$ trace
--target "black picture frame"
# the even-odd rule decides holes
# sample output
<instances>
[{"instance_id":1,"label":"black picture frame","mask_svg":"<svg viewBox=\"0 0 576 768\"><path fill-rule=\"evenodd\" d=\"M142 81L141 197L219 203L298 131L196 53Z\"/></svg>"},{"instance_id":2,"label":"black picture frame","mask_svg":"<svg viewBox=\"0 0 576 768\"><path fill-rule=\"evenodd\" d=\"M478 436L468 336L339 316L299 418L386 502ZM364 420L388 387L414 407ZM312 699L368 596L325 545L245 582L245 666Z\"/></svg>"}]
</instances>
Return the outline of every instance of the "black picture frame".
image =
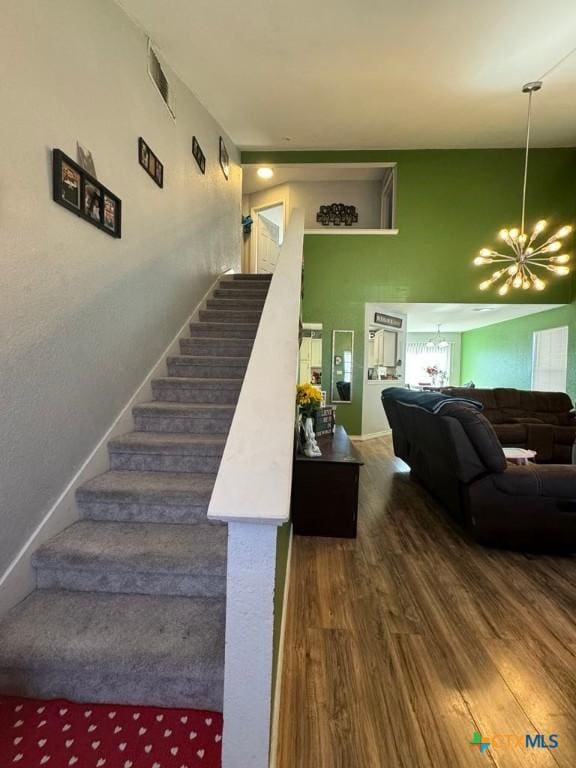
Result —
<instances>
[{"instance_id":1,"label":"black picture frame","mask_svg":"<svg viewBox=\"0 0 576 768\"><path fill-rule=\"evenodd\" d=\"M219 137L219 158L222 171L226 180L230 179L229 178L230 166L230 162L228 152L222 137Z\"/></svg>"},{"instance_id":2,"label":"black picture frame","mask_svg":"<svg viewBox=\"0 0 576 768\"><path fill-rule=\"evenodd\" d=\"M122 201L106 187L58 148L53 148L52 153L53 187L53 200L60 205L109 235L117 239L121 238Z\"/></svg>"},{"instance_id":3,"label":"black picture frame","mask_svg":"<svg viewBox=\"0 0 576 768\"><path fill-rule=\"evenodd\" d=\"M161 188L163 188L164 174L164 168L162 163L142 137L139 137L138 144L138 157L139 163L144 169L153 181Z\"/></svg>"},{"instance_id":4,"label":"black picture frame","mask_svg":"<svg viewBox=\"0 0 576 768\"><path fill-rule=\"evenodd\" d=\"M193 136L192 141L192 153L201 172L204 175L206 171L206 159L197 139L196 136Z\"/></svg>"}]
</instances>

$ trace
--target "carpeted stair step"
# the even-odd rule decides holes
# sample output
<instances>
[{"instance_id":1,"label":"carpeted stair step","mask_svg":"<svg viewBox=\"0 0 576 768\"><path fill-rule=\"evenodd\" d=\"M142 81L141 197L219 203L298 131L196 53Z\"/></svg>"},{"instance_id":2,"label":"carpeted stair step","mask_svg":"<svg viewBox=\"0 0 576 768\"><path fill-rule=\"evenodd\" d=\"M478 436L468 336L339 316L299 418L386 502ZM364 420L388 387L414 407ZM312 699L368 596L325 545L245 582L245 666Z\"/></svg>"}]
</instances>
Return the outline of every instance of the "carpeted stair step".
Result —
<instances>
[{"instance_id":1,"label":"carpeted stair step","mask_svg":"<svg viewBox=\"0 0 576 768\"><path fill-rule=\"evenodd\" d=\"M247 339L213 338L207 337L180 338L180 350L183 355L210 356L239 357L249 358L253 345L253 339Z\"/></svg>"},{"instance_id":2,"label":"carpeted stair step","mask_svg":"<svg viewBox=\"0 0 576 768\"><path fill-rule=\"evenodd\" d=\"M170 403L151 402L135 406L132 411L134 418L136 431L206 434L227 434L230 428L235 409L235 405Z\"/></svg>"},{"instance_id":3,"label":"carpeted stair step","mask_svg":"<svg viewBox=\"0 0 576 768\"><path fill-rule=\"evenodd\" d=\"M267 296L268 290L267 286L260 288L258 285L254 286L250 285L238 284L231 288L229 286L226 282L223 287L216 288L213 293L214 298L229 299L255 299L264 302Z\"/></svg>"},{"instance_id":4,"label":"carpeted stair step","mask_svg":"<svg viewBox=\"0 0 576 768\"><path fill-rule=\"evenodd\" d=\"M226 276L221 279L226 280L231 280L237 282L243 283L256 282L269 283L272 279L273 275L269 273L260 273L256 274L250 273L237 273L232 275Z\"/></svg>"},{"instance_id":5,"label":"carpeted stair step","mask_svg":"<svg viewBox=\"0 0 576 768\"><path fill-rule=\"evenodd\" d=\"M0 690L6 694L47 699L58 698L83 701L221 710L223 687L225 601L221 598L209 598L37 590L0 620Z\"/></svg>"},{"instance_id":6,"label":"carpeted stair step","mask_svg":"<svg viewBox=\"0 0 576 768\"><path fill-rule=\"evenodd\" d=\"M213 357L202 356L178 355L168 357L167 362L168 376L173 377L235 379L243 379L248 363L248 358L231 357L227 358L220 356Z\"/></svg>"},{"instance_id":7,"label":"carpeted stair step","mask_svg":"<svg viewBox=\"0 0 576 768\"><path fill-rule=\"evenodd\" d=\"M78 488L76 492L77 503L84 519L97 520L112 522L146 522L176 524L191 524L206 523L208 506L216 478L216 474L200 473L181 473L121 471L108 471L88 481Z\"/></svg>"},{"instance_id":8,"label":"carpeted stair step","mask_svg":"<svg viewBox=\"0 0 576 768\"><path fill-rule=\"evenodd\" d=\"M192 337L238 338L249 339L253 341L256 335L258 324L253 322L248 323L244 322L239 323L235 322L223 322L192 322L189 324L190 332Z\"/></svg>"},{"instance_id":9,"label":"carpeted stair step","mask_svg":"<svg viewBox=\"0 0 576 768\"><path fill-rule=\"evenodd\" d=\"M219 290L232 291L240 296L240 293L257 291L266 295L269 289L269 283L265 282L241 282L228 280L228 281L221 280L215 290Z\"/></svg>"},{"instance_id":10,"label":"carpeted stair step","mask_svg":"<svg viewBox=\"0 0 576 768\"><path fill-rule=\"evenodd\" d=\"M96 592L177 595L192 597L217 597L225 595L227 530L225 526L128 523L83 520L74 524L42 546L33 556L38 588Z\"/></svg>"},{"instance_id":11,"label":"carpeted stair step","mask_svg":"<svg viewBox=\"0 0 576 768\"><path fill-rule=\"evenodd\" d=\"M237 402L242 384L242 380L232 379L212 379L167 377L153 380L151 385L155 401L206 404L210 403L233 404Z\"/></svg>"},{"instance_id":12,"label":"carpeted stair step","mask_svg":"<svg viewBox=\"0 0 576 768\"><path fill-rule=\"evenodd\" d=\"M264 306L264 300L249 298L214 298L206 300L206 307L209 309L219 309L235 311L236 310L244 310L257 311L261 312Z\"/></svg>"},{"instance_id":13,"label":"carpeted stair step","mask_svg":"<svg viewBox=\"0 0 576 768\"><path fill-rule=\"evenodd\" d=\"M143 432L133 432L111 440L108 444L110 460L110 468L114 470L125 470L161 472L212 473L217 472L223 452L226 440L226 436L191 435Z\"/></svg>"},{"instance_id":14,"label":"carpeted stair step","mask_svg":"<svg viewBox=\"0 0 576 768\"><path fill-rule=\"evenodd\" d=\"M258 324L261 316L261 310L242 310L238 309L234 310L214 309L203 309L199 311L199 317L200 321L228 323L235 323Z\"/></svg>"}]
</instances>

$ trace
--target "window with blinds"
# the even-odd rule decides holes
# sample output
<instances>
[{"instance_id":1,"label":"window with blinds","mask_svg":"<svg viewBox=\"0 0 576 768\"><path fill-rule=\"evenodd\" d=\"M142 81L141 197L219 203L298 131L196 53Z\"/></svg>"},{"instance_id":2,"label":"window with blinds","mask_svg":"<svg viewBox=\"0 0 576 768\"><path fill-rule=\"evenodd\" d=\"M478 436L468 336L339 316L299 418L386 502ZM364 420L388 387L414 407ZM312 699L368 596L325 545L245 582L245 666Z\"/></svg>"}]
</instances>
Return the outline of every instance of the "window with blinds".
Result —
<instances>
[{"instance_id":1,"label":"window with blinds","mask_svg":"<svg viewBox=\"0 0 576 768\"><path fill-rule=\"evenodd\" d=\"M406 383L414 387L425 384L432 384L432 377L426 372L426 368L436 367L437 369L445 374L444 383L446 386L449 382L451 361L451 354L452 344L450 343L445 347L428 347L426 342L409 342L407 345L406 358Z\"/></svg>"},{"instance_id":2,"label":"window with blinds","mask_svg":"<svg viewBox=\"0 0 576 768\"><path fill-rule=\"evenodd\" d=\"M533 332L533 339L532 390L539 391L566 391L567 377L568 343L568 326Z\"/></svg>"}]
</instances>

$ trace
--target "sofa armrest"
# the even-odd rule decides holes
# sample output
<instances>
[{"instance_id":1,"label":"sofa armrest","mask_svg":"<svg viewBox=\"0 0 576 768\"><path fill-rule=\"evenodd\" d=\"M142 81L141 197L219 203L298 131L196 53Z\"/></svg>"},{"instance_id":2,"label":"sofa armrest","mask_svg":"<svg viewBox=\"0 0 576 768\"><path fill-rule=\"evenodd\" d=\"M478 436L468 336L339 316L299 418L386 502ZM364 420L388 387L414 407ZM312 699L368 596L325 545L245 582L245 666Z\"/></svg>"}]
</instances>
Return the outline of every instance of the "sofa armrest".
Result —
<instances>
[{"instance_id":1,"label":"sofa armrest","mask_svg":"<svg viewBox=\"0 0 576 768\"><path fill-rule=\"evenodd\" d=\"M493 484L503 493L516 496L535 496L566 499L576 502L576 465L537 465L531 464L516 466L510 465L504 473L492 475Z\"/></svg>"}]
</instances>

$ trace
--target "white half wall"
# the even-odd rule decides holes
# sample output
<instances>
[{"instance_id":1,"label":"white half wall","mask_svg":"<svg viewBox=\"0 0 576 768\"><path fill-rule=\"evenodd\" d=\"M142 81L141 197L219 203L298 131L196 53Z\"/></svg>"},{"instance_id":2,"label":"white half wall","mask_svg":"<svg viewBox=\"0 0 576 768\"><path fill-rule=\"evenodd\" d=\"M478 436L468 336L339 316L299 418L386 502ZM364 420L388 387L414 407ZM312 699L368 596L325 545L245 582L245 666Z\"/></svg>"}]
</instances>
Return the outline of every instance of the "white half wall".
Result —
<instances>
[{"instance_id":1,"label":"white half wall","mask_svg":"<svg viewBox=\"0 0 576 768\"><path fill-rule=\"evenodd\" d=\"M3 36L0 48L0 147L0 435L0 575L24 546L218 274L230 267L238 269L241 251L241 172L238 152L214 120L170 69L166 69L176 103L176 121L171 117L147 72L147 38L112 0L29 0L1 4ZM115 240L51 201L51 148L58 147L75 160L77 140L93 153L98 179L123 200L123 238ZM137 137L142 136L164 164L165 184L161 190L137 163ZM218 160L218 139L223 134L232 164L229 182L224 179ZM196 135L207 158L206 176L201 175L191 153L192 135Z\"/></svg>"}]
</instances>

